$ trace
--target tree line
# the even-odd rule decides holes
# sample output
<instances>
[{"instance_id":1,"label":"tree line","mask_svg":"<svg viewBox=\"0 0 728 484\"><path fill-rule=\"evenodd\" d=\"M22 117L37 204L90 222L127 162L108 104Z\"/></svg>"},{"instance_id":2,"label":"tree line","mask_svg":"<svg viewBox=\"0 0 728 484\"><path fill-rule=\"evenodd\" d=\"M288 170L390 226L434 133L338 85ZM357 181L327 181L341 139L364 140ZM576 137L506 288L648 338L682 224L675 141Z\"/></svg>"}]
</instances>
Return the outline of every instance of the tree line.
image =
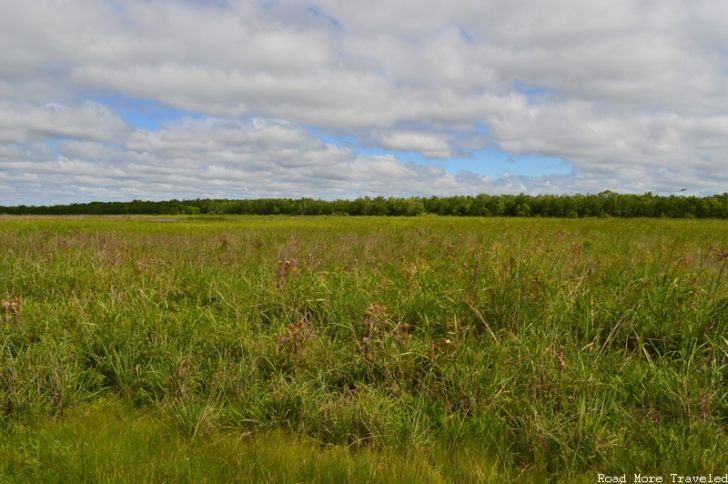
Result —
<instances>
[{"instance_id":1,"label":"tree line","mask_svg":"<svg viewBox=\"0 0 728 484\"><path fill-rule=\"evenodd\" d=\"M640 194L620 194L609 190L596 194L552 195L489 195L433 197L364 197L351 200L332 200L279 198L234 200L228 199L206 199L184 200L74 203L65 205L37 206L0 206L0 214L34 215L118 215L141 214L178 215L215 214L304 215L368 215L413 216L425 213L442 215L477 216L604 217L728 218L728 193L703 197L691 196L661 196L650 193Z\"/></svg>"}]
</instances>

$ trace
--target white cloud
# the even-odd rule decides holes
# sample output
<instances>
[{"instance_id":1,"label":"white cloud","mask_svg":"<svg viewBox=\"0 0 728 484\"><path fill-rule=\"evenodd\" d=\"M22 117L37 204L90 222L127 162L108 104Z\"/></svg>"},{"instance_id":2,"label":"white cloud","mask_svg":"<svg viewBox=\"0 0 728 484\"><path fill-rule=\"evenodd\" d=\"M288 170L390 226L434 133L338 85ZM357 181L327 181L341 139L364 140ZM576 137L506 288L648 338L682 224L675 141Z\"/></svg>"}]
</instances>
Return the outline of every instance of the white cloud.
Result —
<instances>
[{"instance_id":1,"label":"white cloud","mask_svg":"<svg viewBox=\"0 0 728 484\"><path fill-rule=\"evenodd\" d=\"M97 142L79 141L73 140L71 141L62 142L59 147L59 153L67 157L72 158L90 160L101 160L107 157L107 149L105 145Z\"/></svg>"},{"instance_id":2,"label":"white cloud","mask_svg":"<svg viewBox=\"0 0 728 484\"><path fill-rule=\"evenodd\" d=\"M395 150L421 152L426 158L434 158L445 159L451 157L453 154L447 141L441 136L425 133L412 132L384 131L374 135L374 139L378 142L378 145L386 149Z\"/></svg>"},{"instance_id":3,"label":"white cloud","mask_svg":"<svg viewBox=\"0 0 728 484\"><path fill-rule=\"evenodd\" d=\"M37 106L4 102L0 101L0 142L24 143L31 140L61 138L71 138L83 140L93 140L107 142L112 142L127 131L129 127L116 115L108 109L98 104L89 102L76 106L71 107L53 103L48 103L42 106Z\"/></svg>"},{"instance_id":4,"label":"white cloud","mask_svg":"<svg viewBox=\"0 0 728 484\"><path fill-rule=\"evenodd\" d=\"M257 119L247 122L217 119L195 120L187 119L177 123L167 124L156 132L137 130L127 135L116 150L102 150L94 143L63 144L63 154L54 153L41 143L0 150L0 182L14 181L14 190L4 193L3 203L11 203L30 194L37 200L60 200L93 199L96 195L115 199L144 198L304 196L348 197L366 195L407 195L433 193L467 193L485 182L486 178L478 177L465 183L435 166L422 166L403 163L391 156L361 157L349 150L324 143L310 136L304 129L288 122Z\"/></svg>"},{"instance_id":5,"label":"white cloud","mask_svg":"<svg viewBox=\"0 0 728 484\"><path fill-rule=\"evenodd\" d=\"M183 1L60 1L0 2L0 89L0 178L4 186L43 186L49 174L79 168L87 171L67 193L137 195L217 193L228 196L239 195L234 180L251 193L288 195L288 191L328 197L363 191L437 193L473 191L597 191L605 188L670 192L675 183L703 193L725 190L728 168L722 154L728 151L728 50L728 12L718 1L624 0L514 2L505 0L397 1L344 2L328 0L306 3L297 0L205 2ZM434 160L459 156L475 147L500 148L510 153L556 156L570 161L575 171L569 176L484 178L438 172L435 165L414 167L388 157L363 157L313 138L303 126L373 144L385 150L414 151ZM179 122L155 132L132 131L111 108L88 101L109 92L147 99L203 115L201 120ZM32 201L43 189L13 188L12 200ZM255 123L240 123L239 118L266 119Z\"/></svg>"}]
</instances>

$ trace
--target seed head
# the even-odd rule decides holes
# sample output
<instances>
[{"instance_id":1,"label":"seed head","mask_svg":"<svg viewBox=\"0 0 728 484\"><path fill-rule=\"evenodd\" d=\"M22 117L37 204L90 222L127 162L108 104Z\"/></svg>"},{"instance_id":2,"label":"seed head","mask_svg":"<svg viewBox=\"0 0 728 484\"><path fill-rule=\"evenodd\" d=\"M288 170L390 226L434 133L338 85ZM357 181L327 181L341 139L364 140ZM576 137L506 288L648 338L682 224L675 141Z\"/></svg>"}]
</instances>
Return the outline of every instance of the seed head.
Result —
<instances>
[{"instance_id":1,"label":"seed head","mask_svg":"<svg viewBox=\"0 0 728 484\"><path fill-rule=\"evenodd\" d=\"M3 313L10 316L17 316L20 311L21 307L21 303L20 299L16 298L9 298L11 299L4 300L1 305Z\"/></svg>"},{"instance_id":2,"label":"seed head","mask_svg":"<svg viewBox=\"0 0 728 484\"><path fill-rule=\"evenodd\" d=\"M559 346L558 351L557 349L556 355L558 366L559 371L561 372L566 368L566 364L564 356L564 346L562 345L563 346Z\"/></svg>"}]
</instances>

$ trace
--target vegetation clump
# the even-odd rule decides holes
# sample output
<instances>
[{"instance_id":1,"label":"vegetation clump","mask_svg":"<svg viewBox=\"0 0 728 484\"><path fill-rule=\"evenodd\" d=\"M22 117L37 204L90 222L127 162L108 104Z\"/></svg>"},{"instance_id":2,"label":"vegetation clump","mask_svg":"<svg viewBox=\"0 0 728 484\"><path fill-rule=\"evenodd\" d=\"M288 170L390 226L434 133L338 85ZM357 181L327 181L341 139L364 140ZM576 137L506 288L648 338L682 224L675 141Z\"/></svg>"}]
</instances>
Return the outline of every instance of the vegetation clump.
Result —
<instances>
[{"instance_id":1,"label":"vegetation clump","mask_svg":"<svg viewBox=\"0 0 728 484\"><path fill-rule=\"evenodd\" d=\"M644 194L620 194L609 190L597 194L551 195L492 195L400 198L394 197L363 197L352 200L279 199L250 199L244 200L208 199L159 201L103 202L78 203L68 205L0 207L0 214L30 215L68 215L197 214L320 215L387 216L414 216L424 214L457 216L556 217L578 218L589 217L625 217L710 218L728 219L728 193L705 196L658 196L649 192Z\"/></svg>"}]
</instances>

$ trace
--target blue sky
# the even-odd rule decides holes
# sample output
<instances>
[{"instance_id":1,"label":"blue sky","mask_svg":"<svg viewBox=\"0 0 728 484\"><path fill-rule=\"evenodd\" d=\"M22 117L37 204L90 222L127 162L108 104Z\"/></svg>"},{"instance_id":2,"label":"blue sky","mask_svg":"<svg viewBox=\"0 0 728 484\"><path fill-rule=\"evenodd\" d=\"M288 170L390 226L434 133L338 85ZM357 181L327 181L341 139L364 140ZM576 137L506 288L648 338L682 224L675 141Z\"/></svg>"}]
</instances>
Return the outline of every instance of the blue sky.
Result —
<instances>
[{"instance_id":1,"label":"blue sky","mask_svg":"<svg viewBox=\"0 0 728 484\"><path fill-rule=\"evenodd\" d=\"M186 118L203 119L205 114L186 111L170 107L159 101L152 99L137 98L116 92L103 94L92 97L93 101L107 107L118 115L131 126L142 130L157 131L165 123L174 123Z\"/></svg>"},{"instance_id":2,"label":"blue sky","mask_svg":"<svg viewBox=\"0 0 728 484\"><path fill-rule=\"evenodd\" d=\"M0 42L14 47L0 51L0 205L147 198L309 196L329 199L365 195L439 195L493 193L595 193L605 190L637 192L700 194L723 193L728 185L728 53L728 17L719 2L660 2L659 8L637 0L546 0L526 3L471 0L373 0L369 2L280 0L176 1L152 0L59 2L40 0L0 6Z\"/></svg>"}]
</instances>

